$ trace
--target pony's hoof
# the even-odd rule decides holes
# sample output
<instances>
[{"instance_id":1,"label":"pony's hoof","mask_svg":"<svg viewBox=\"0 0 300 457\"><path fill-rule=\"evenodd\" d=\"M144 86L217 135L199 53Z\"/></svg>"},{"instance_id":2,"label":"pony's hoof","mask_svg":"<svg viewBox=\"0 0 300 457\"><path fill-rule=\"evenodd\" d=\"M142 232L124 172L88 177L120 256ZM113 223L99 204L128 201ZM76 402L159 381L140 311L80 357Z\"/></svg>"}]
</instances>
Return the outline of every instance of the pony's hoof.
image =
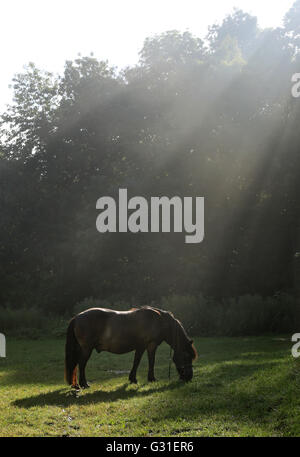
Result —
<instances>
[{"instance_id":1,"label":"pony's hoof","mask_svg":"<svg viewBox=\"0 0 300 457\"><path fill-rule=\"evenodd\" d=\"M137 384L138 383L137 379L129 379L130 383L133 384Z\"/></svg>"},{"instance_id":2,"label":"pony's hoof","mask_svg":"<svg viewBox=\"0 0 300 457\"><path fill-rule=\"evenodd\" d=\"M90 387L91 386L87 383L82 385L81 386L82 389L86 389Z\"/></svg>"},{"instance_id":3,"label":"pony's hoof","mask_svg":"<svg viewBox=\"0 0 300 457\"><path fill-rule=\"evenodd\" d=\"M147 381L151 382L155 382L158 380L154 377L152 377L147 379L149 380Z\"/></svg>"},{"instance_id":4,"label":"pony's hoof","mask_svg":"<svg viewBox=\"0 0 300 457\"><path fill-rule=\"evenodd\" d=\"M80 388L78 384L74 385L71 385L71 388L76 390L80 390Z\"/></svg>"}]
</instances>

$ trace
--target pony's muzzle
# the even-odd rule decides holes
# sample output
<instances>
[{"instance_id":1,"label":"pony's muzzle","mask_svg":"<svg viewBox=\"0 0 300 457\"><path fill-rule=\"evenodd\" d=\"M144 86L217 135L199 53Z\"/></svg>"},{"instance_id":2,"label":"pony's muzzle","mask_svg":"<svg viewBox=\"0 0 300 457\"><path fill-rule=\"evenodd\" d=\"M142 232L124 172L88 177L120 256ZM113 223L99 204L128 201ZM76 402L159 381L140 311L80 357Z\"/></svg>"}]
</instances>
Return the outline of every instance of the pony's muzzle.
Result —
<instances>
[{"instance_id":1,"label":"pony's muzzle","mask_svg":"<svg viewBox=\"0 0 300 457\"><path fill-rule=\"evenodd\" d=\"M191 381L193 377L193 367L191 366L186 366L188 367L184 367L184 381L187 382Z\"/></svg>"},{"instance_id":2,"label":"pony's muzzle","mask_svg":"<svg viewBox=\"0 0 300 457\"><path fill-rule=\"evenodd\" d=\"M193 369L192 365L188 365L188 366L177 367L177 370L179 374L180 379L185 382L188 382L192 380L193 376Z\"/></svg>"},{"instance_id":3,"label":"pony's muzzle","mask_svg":"<svg viewBox=\"0 0 300 457\"><path fill-rule=\"evenodd\" d=\"M188 382L192 380L193 378L194 373L193 371L193 367L187 367L186 369L185 367L184 373L185 381Z\"/></svg>"}]
</instances>

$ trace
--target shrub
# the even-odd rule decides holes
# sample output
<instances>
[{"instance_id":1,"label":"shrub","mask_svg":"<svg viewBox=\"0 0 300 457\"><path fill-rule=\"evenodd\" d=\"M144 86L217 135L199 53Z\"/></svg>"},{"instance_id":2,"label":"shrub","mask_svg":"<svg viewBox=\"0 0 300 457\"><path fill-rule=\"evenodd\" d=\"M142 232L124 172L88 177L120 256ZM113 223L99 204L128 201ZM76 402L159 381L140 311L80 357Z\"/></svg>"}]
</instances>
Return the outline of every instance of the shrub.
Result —
<instances>
[{"instance_id":1,"label":"shrub","mask_svg":"<svg viewBox=\"0 0 300 457\"><path fill-rule=\"evenodd\" d=\"M18 329L23 328L32 328L41 329L45 326L47 319L44 312L36 308L24 308L16 309L5 307L0 307L0 327L2 332L2 329L4 333L9 331L18 332Z\"/></svg>"},{"instance_id":2,"label":"shrub","mask_svg":"<svg viewBox=\"0 0 300 457\"><path fill-rule=\"evenodd\" d=\"M7 306L5 307L0 307L0 331L7 335L11 335L21 337L35 339L39 337L50 333L57 325L58 321L61 321L61 319L45 313L45 311L36 307L28 308L23 307L21 308L12 308Z\"/></svg>"},{"instance_id":3,"label":"shrub","mask_svg":"<svg viewBox=\"0 0 300 457\"><path fill-rule=\"evenodd\" d=\"M203 296L196 297L191 295L179 295L174 294L162 298L160 306L161 308L172 312L176 318L180 320L188 333L195 333L195 330L199 329L201 316L201 309L205 308L206 302Z\"/></svg>"},{"instance_id":4,"label":"shrub","mask_svg":"<svg viewBox=\"0 0 300 457\"><path fill-rule=\"evenodd\" d=\"M280 293L270 297L263 297L259 295L245 295L235 298L224 299L220 301L200 295L196 297L192 295L179 295L173 294L162 298L159 305L153 305L172 312L176 318L180 320L189 335L210 336L240 336L257 335L269 333L298 333L300 328L300 300L292 295ZM52 335L58 337L65 336L67 326L70 318L82 311L92 307L98 307L109 308L121 311L129 309L132 305L128 302L120 301L108 302L110 301L89 297L79 302L74 306L72 315L68 315L64 318L56 316L36 307L24 308L0 307L0 332L9 335L27 338L35 338Z\"/></svg>"},{"instance_id":5,"label":"shrub","mask_svg":"<svg viewBox=\"0 0 300 457\"><path fill-rule=\"evenodd\" d=\"M188 332L193 335L213 336L211 335L229 336L257 335L267 333L285 333L289 332L294 333L299 331L300 319L300 300L291 295L281 293L270 297L263 297L257 294L253 295L248 294L235 298L231 298L225 299L219 302L213 299L204 297L202 294L197 297L189 295L171 295L162 299L161 306L162 308L173 312L174 316L180 320Z\"/></svg>"}]
</instances>

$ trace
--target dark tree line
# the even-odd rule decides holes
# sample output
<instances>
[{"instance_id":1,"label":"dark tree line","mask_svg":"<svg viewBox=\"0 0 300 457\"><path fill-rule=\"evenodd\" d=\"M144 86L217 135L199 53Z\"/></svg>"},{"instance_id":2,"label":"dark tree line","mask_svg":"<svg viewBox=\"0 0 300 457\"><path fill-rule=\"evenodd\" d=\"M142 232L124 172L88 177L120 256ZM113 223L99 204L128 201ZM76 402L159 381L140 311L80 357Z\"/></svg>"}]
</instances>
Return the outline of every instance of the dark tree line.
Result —
<instances>
[{"instance_id":1,"label":"dark tree line","mask_svg":"<svg viewBox=\"0 0 300 457\"><path fill-rule=\"evenodd\" d=\"M64 74L59 77L41 71L31 64L13 79L15 101L2 116L0 155L0 304L35 306L62 312L84 297L99 297L110 300L120 299L142 304L173 294L205 295L220 298L251 294L266 296L279 292L298 293L300 277L300 198L300 100L291 96L291 75L300 71L300 1L285 16L283 27L275 29L258 29L256 18L237 10L219 25L211 26L205 42L186 32L171 31L145 40L138 65L120 72L91 56L66 62ZM117 196L119 188L127 188L130 196L205 196L205 240L199 244L185 244L182 234L99 234L96 229L96 200L102 196Z\"/></svg>"}]
</instances>

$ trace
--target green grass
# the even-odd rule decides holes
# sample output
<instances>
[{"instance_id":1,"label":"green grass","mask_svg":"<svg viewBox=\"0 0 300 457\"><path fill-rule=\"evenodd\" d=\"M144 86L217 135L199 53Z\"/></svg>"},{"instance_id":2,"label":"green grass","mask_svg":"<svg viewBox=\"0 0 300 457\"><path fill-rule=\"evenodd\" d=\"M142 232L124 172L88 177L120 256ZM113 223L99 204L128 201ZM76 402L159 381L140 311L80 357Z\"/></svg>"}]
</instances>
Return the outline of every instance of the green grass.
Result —
<instances>
[{"instance_id":1,"label":"green grass","mask_svg":"<svg viewBox=\"0 0 300 457\"><path fill-rule=\"evenodd\" d=\"M133 353L120 356L107 353L93 354L87 366L87 378L91 383L91 388L75 394L63 382L64 339L53 339L29 340L7 339L7 359L0 359L0 436L300 436L300 363L292 358L290 337L251 337L247 338L196 338L195 342L199 355L195 365L193 382L185 384L179 381L173 363L170 382L168 378L169 347L164 344L158 350L156 364L157 383L146 382L147 358L145 354L138 372L139 385L130 385L127 380L128 373L116 373L131 369Z\"/></svg>"}]
</instances>

